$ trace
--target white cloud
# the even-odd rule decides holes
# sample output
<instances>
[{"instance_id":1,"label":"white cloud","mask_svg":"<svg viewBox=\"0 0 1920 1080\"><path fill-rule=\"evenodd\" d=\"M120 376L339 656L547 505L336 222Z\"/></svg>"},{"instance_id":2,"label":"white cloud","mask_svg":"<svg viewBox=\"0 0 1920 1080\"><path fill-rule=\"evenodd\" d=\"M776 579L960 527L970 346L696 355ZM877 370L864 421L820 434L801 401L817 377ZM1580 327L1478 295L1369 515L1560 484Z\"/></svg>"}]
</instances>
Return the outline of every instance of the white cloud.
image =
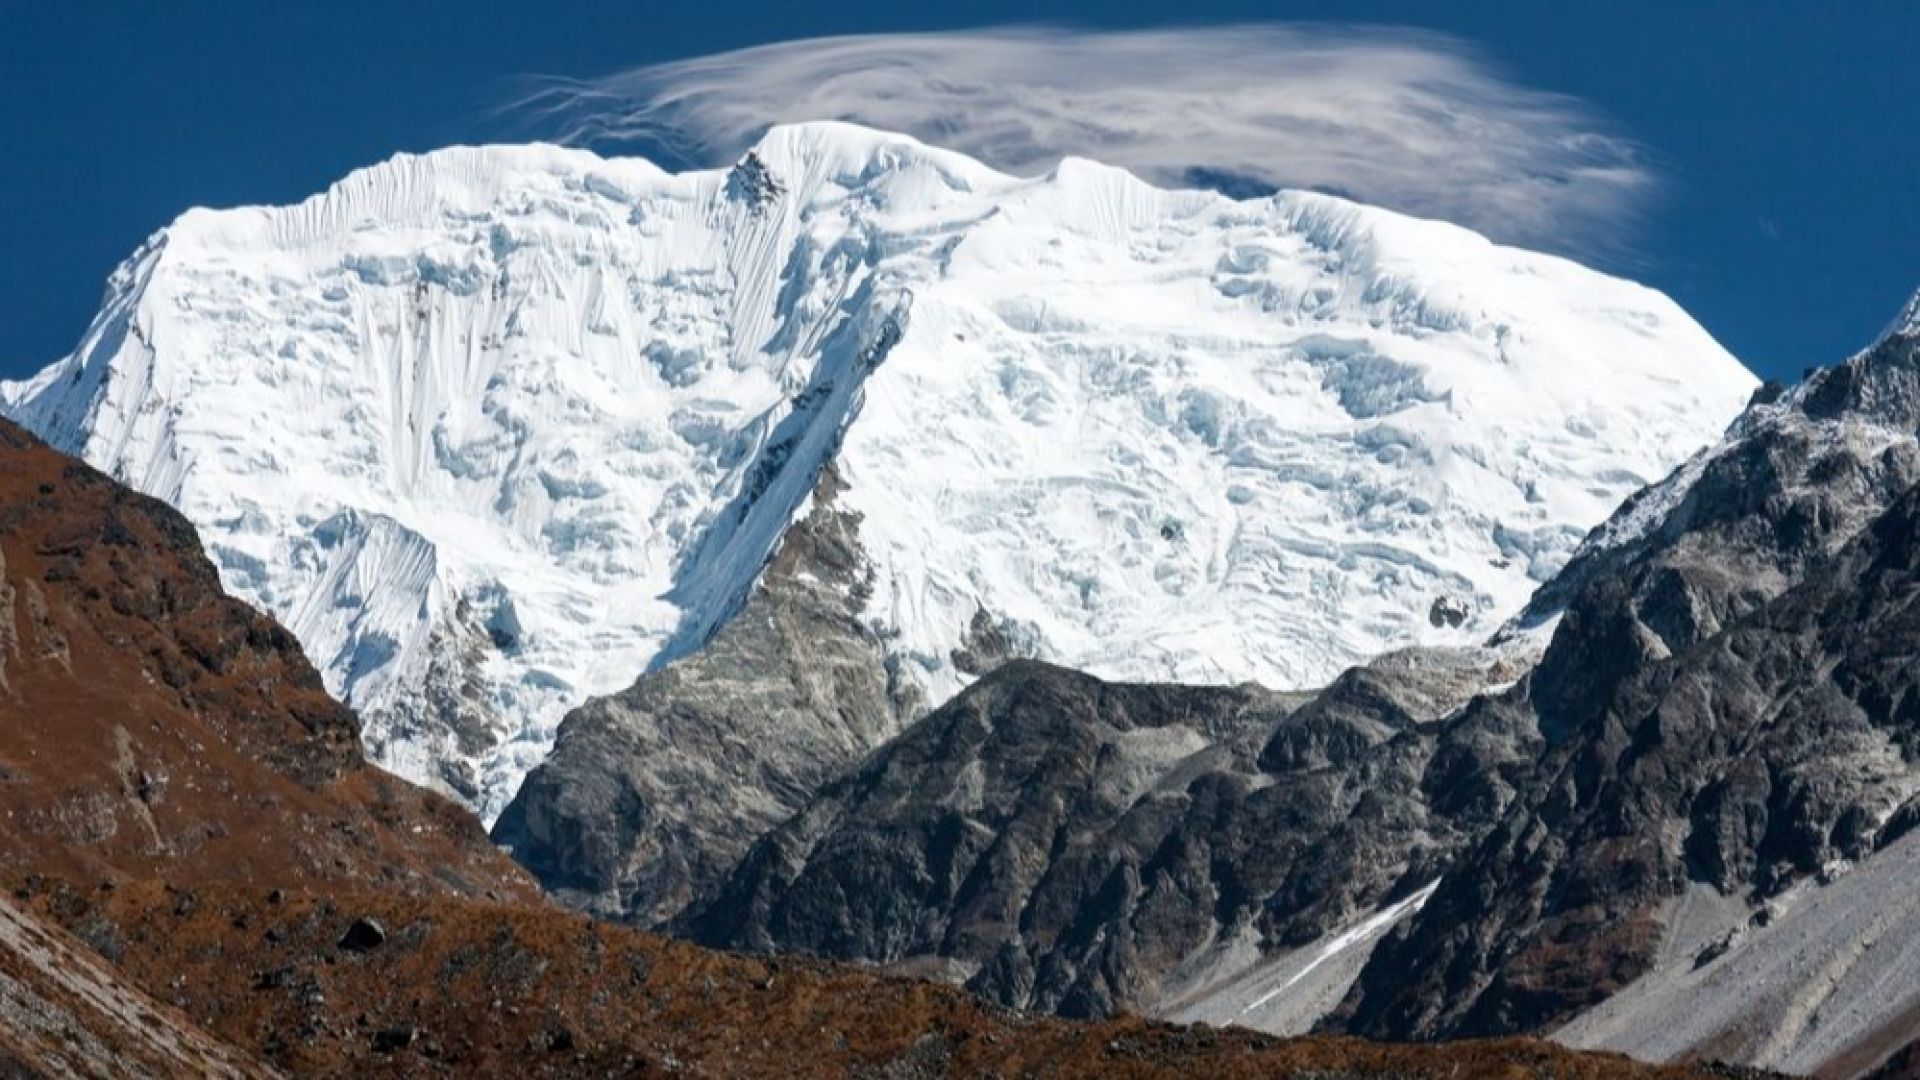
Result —
<instances>
[{"instance_id":1,"label":"white cloud","mask_svg":"<svg viewBox=\"0 0 1920 1080\"><path fill-rule=\"evenodd\" d=\"M1455 39L1399 30L1263 24L1105 32L1026 27L954 32L847 36L800 40L642 67L589 81L541 79L512 105L548 138L602 146L633 143L663 148L693 164L730 161L773 123L837 118L908 133L1018 174L1038 174L1067 154L1123 166L1161 185L1319 189L1416 214L1456 221L1503 241L1590 256L1619 252L1655 179L1639 148L1613 134L1578 100L1509 83Z\"/></svg>"}]
</instances>

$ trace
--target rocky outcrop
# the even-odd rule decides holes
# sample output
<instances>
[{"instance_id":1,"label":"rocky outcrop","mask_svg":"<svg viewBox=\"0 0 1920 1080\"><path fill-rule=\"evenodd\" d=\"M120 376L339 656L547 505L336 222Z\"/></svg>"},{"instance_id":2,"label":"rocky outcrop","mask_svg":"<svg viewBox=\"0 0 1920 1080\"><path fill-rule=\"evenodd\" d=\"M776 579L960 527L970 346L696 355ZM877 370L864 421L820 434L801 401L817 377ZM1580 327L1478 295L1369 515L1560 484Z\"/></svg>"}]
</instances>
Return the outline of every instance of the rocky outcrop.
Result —
<instances>
[{"instance_id":1,"label":"rocky outcrop","mask_svg":"<svg viewBox=\"0 0 1920 1080\"><path fill-rule=\"evenodd\" d=\"M531 775L492 832L559 899L582 910L647 926L662 924L711 894L758 836L774 827L901 726L919 708L918 692L895 676L879 637L859 618L868 575L857 540L858 517L834 506L839 482L830 468L818 482L813 510L789 532L740 611L699 650L644 676L628 691L584 705L563 722L554 751Z\"/></svg>"},{"instance_id":2,"label":"rocky outcrop","mask_svg":"<svg viewBox=\"0 0 1920 1080\"><path fill-rule=\"evenodd\" d=\"M1442 743L1432 723L1494 678L1492 657L1478 652L1421 651L1391 655L1308 698L1255 689L1113 684L1032 660L1007 663L897 738L756 845L720 895L683 927L698 940L727 946L879 961L952 979L1006 1005L1084 1016L1152 1005L1163 997L1176 970L1228 942L1252 939L1273 948L1295 948L1428 883L1470 833L1465 821L1497 811L1500 800L1455 799L1446 813L1433 813L1422 781ZM1446 744L1446 754L1495 772L1495 761L1526 756L1516 747L1492 755L1463 737Z\"/></svg>"},{"instance_id":3,"label":"rocky outcrop","mask_svg":"<svg viewBox=\"0 0 1920 1080\"><path fill-rule=\"evenodd\" d=\"M1112 993L1078 978L1101 921L1086 912L1104 886L1135 893L1138 875L1185 806L1154 795L1166 773L1185 764L1204 774L1207 755L1248 757L1271 720L1273 703L1258 691L1112 685L1035 661L1005 665L881 751L855 775L835 785L756 848L722 897L693 921L693 936L714 943L891 962L948 961L975 987L1008 1004L1034 1003L1076 1014L1100 1013ZM1190 919L1205 905L1168 895L1160 913L1170 920ZM1059 946L1059 962L1042 974L1040 942ZM1078 1004L1065 1000L1078 993L1101 999Z\"/></svg>"},{"instance_id":4,"label":"rocky outcrop","mask_svg":"<svg viewBox=\"0 0 1920 1080\"><path fill-rule=\"evenodd\" d=\"M1911 827L1917 812L1920 679L1910 653L1920 622L1912 601L1920 592L1920 492L1904 497L1832 561L1783 596L1677 657L1646 665L1619 686L1598 716L1562 736L1543 761L1541 781L1487 839L1452 869L1405 939L1386 942L1363 977L1351 1024L1365 1033L1431 1036L1533 1030L1561 1023L1604 1000L1650 969L1666 932L1664 907L1695 882L1760 903L1799 882L1867 858Z\"/></svg>"},{"instance_id":5,"label":"rocky outcrop","mask_svg":"<svg viewBox=\"0 0 1920 1080\"><path fill-rule=\"evenodd\" d=\"M1910 605L1920 582L1920 445L1920 341L1900 332L1773 403L1756 406L1717 449L1623 510L1541 603L1565 602L1563 618L1540 665L1507 697L1471 708L1527 711L1545 743L1534 776L1504 818L1451 868L1420 915L1378 948L1345 1006L1344 1024L1361 1033L1400 1038L1537 1030L1559 1024L1604 1000L1653 968L1672 902L1696 883L1759 903L1792 885L1875 852L1920 816L1909 800L1920 785L1920 722L1910 644L1920 629Z\"/></svg>"}]
</instances>

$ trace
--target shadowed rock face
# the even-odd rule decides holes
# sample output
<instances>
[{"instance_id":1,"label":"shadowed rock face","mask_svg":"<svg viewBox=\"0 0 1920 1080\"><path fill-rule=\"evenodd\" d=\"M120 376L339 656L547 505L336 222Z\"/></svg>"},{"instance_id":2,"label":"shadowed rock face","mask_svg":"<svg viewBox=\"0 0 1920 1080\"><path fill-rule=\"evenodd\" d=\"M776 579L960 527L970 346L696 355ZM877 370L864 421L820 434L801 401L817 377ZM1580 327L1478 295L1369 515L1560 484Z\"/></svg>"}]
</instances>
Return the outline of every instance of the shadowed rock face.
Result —
<instances>
[{"instance_id":1,"label":"shadowed rock face","mask_svg":"<svg viewBox=\"0 0 1920 1080\"><path fill-rule=\"evenodd\" d=\"M893 963L955 979L1001 1003L1080 1016L1148 1005L1177 966L1216 942L1248 933L1282 947L1309 942L1374 905L1427 884L1468 834L1461 822L1430 810L1422 779L1439 746L1492 775L1495 761L1524 756L1505 738L1453 740L1430 722L1485 684L1489 661L1477 653L1414 652L1386 658L1306 700L1256 689L1113 684L1032 660L1007 663L893 741L757 844L719 896L682 926L699 941L758 950L788 949ZM1453 808L1466 820L1492 813L1504 795L1459 799Z\"/></svg>"},{"instance_id":2,"label":"shadowed rock face","mask_svg":"<svg viewBox=\"0 0 1920 1080\"><path fill-rule=\"evenodd\" d=\"M1065 998L1101 990L1076 986L1075 972L1092 942L1085 940L1088 904L1132 907L1140 890L1137 874L1184 808L1179 801L1152 797L1164 773L1215 744L1237 744L1243 758L1263 731L1265 696L1255 691L1116 686L1038 662L1015 662L1002 667L882 751L857 774L836 785L756 848L719 901L695 920L695 936L713 942L892 961L934 956L962 964L993 997L1010 1003L1032 998L1071 1013L1101 1012L1106 1001L1070 1002ZM1029 935L1055 942L1063 962L1044 974L1020 945ZM1203 906L1183 897L1164 913L1168 919L1206 923Z\"/></svg>"},{"instance_id":3,"label":"shadowed rock face","mask_svg":"<svg viewBox=\"0 0 1920 1080\"><path fill-rule=\"evenodd\" d=\"M1920 1040L1903 1046L1884 1062L1872 1075L1872 1080L1912 1080L1920 1076Z\"/></svg>"},{"instance_id":4,"label":"shadowed rock face","mask_svg":"<svg viewBox=\"0 0 1920 1080\"><path fill-rule=\"evenodd\" d=\"M1920 623L1912 604L1920 589L1920 497L1911 490L1920 473L1920 351L1911 333L1893 337L1738 422L1728 443L1692 469L1691 485L1642 537L1576 561L1541 602L1567 597L1566 613L1541 664L1508 698L1468 709L1520 708L1531 712L1546 745L1535 772L1503 819L1452 866L1426 908L1376 951L1344 1007L1343 1025L1367 1035L1425 1037L1541 1029L1567 1020L1649 970L1664 930L1660 907L1694 882L1762 898L1839 861L1863 859L1908 828L1920 813L1912 801L1920 736L1912 647Z\"/></svg>"},{"instance_id":5,"label":"shadowed rock face","mask_svg":"<svg viewBox=\"0 0 1920 1080\"><path fill-rule=\"evenodd\" d=\"M159 501L134 493L0 420L0 821L0 879L41 872L92 880L164 872L173 880L343 885L532 897L531 883L491 847L470 817L447 801L396 780L364 762L355 715L329 698L294 638L277 624L227 596L186 520Z\"/></svg>"},{"instance_id":6,"label":"shadowed rock face","mask_svg":"<svg viewBox=\"0 0 1920 1080\"><path fill-rule=\"evenodd\" d=\"M823 786L900 728L919 706L917 693L892 675L881 640L858 618L867 576L857 540L858 517L832 507L838 481L829 470L818 484L815 510L789 533L742 608L702 649L643 677L628 691L584 705L564 720L553 755L535 770L495 826L492 836L569 906L646 926L659 925L712 894L756 837L777 825Z\"/></svg>"}]
</instances>

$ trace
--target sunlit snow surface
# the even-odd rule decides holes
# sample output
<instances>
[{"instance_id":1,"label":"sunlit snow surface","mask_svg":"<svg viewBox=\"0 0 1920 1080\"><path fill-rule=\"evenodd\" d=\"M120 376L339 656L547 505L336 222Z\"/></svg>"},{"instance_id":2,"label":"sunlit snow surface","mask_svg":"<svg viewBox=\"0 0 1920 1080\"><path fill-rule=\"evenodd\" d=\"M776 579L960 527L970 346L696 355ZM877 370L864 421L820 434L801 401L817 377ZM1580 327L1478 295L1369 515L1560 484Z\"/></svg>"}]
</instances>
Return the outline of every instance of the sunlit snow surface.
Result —
<instances>
[{"instance_id":1,"label":"sunlit snow surface","mask_svg":"<svg viewBox=\"0 0 1920 1080\"><path fill-rule=\"evenodd\" d=\"M1389 647L1483 638L1624 497L1714 437L1744 402L1754 379L1660 293L1448 227L1309 193L1238 202L1208 193L1159 191L1119 171L1072 159L1041 179L1016 179L910 140L842 124L776 128L749 169L669 175L647 162L542 146L452 149L363 169L300 206L188 212L124 264L79 349L29 382L0 387L4 410L70 451L181 508L197 525L228 586L285 619L338 693L363 712L378 756L410 777L435 780L443 760L474 766L490 817L545 750L563 711L692 646L732 609L835 450L875 573L868 615L935 701L962 682L947 656L982 606L1028 651L1108 677L1305 686ZM1465 605L1463 625L1433 625L1440 599Z\"/></svg>"}]
</instances>

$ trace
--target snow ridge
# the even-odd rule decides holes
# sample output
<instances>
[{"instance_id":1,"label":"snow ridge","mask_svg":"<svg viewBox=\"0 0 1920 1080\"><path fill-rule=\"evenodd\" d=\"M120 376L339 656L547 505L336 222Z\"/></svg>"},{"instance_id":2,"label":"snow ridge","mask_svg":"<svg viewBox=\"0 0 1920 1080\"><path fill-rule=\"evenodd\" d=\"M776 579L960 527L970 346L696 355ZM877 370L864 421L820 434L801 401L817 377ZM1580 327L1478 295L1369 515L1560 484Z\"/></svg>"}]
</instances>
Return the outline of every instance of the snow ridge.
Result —
<instances>
[{"instance_id":1,"label":"snow ridge","mask_svg":"<svg viewBox=\"0 0 1920 1080\"><path fill-rule=\"evenodd\" d=\"M201 530L230 588L286 620L335 691L363 713L375 755L407 776L451 788L491 818L546 749L564 711L696 646L731 612L833 458L874 566L868 616L934 701L963 684L949 656L981 609L1029 652L1109 677L1305 686L1390 647L1474 641L1509 616L1623 495L1664 474L1726 425L1753 379L1666 297L1558 259L1500 247L1456 228L1301 192L1250 201L1152 188L1124 172L1071 158L1044 178L1020 180L910 139L836 123L776 127L736 169L669 174L646 162L547 146L463 148L393 158L292 207L189 211L127 260L76 352L29 381L0 386L0 408L62 448L179 507Z\"/></svg>"},{"instance_id":2,"label":"snow ridge","mask_svg":"<svg viewBox=\"0 0 1920 1080\"><path fill-rule=\"evenodd\" d=\"M1903 307L1898 315L1880 335L1880 342L1895 337L1911 337L1920 336L1920 290L1916 290Z\"/></svg>"}]
</instances>

